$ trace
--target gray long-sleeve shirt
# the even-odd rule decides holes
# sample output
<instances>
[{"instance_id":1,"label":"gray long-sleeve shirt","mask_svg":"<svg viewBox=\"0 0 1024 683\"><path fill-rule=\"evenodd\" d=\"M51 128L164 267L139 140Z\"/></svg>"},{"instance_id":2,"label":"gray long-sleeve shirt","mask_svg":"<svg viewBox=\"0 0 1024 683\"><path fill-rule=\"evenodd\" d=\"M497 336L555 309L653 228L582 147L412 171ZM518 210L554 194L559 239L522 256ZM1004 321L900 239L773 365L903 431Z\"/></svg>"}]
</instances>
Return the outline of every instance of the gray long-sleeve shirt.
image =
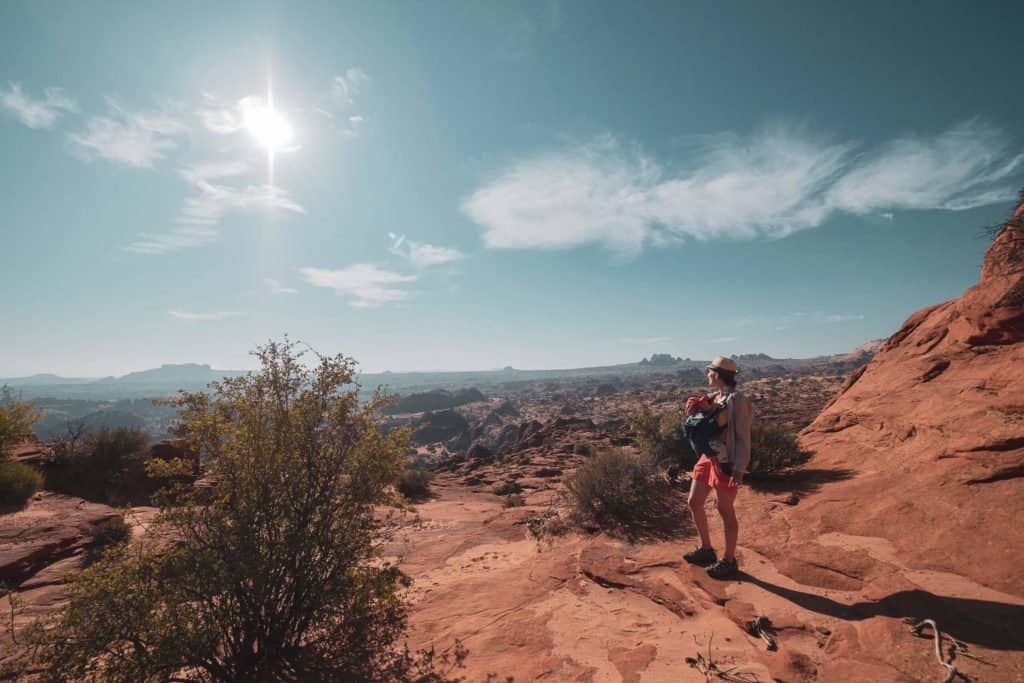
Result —
<instances>
[{"instance_id":1,"label":"gray long-sleeve shirt","mask_svg":"<svg viewBox=\"0 0 1024 683\"><path fill-rule=\"evenodd\" d=\"M725 454L732 467L734 472L746 472L750 462L751 450L751 439L750 434L753 415L752 407L748 398L739 391L734 390L719 393L725 397L728 421L722 436L724 440Z\"/></svg>"}]
</instances>

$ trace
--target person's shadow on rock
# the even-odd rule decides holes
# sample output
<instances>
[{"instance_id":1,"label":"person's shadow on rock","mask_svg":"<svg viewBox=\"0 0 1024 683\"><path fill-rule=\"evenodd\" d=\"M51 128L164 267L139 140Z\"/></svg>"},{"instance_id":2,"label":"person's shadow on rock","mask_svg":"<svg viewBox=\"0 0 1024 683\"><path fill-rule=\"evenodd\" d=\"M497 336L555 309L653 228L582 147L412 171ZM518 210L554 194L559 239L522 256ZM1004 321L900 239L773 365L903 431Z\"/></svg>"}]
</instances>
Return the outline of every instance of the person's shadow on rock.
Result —
<instances>
[{"instance_id":1,"label":"person's shadow on rock","mask_svg":"<svg viewBox=\"0 0 1024 683\"><path fill-rule=\"evenodd\" d=\"M984 600L937 595L921 589L898 591L876 601L863 601L848 605L818 595L776 585L741 571L739 578L786 599L804 609L848 621L858 621L877 616L922 620L929 618L935 620L944 633L964 642L998 650L1024 650L1024 636L1018 628L1024 621L1024 606Z\"/></svg>"}]
</instances>

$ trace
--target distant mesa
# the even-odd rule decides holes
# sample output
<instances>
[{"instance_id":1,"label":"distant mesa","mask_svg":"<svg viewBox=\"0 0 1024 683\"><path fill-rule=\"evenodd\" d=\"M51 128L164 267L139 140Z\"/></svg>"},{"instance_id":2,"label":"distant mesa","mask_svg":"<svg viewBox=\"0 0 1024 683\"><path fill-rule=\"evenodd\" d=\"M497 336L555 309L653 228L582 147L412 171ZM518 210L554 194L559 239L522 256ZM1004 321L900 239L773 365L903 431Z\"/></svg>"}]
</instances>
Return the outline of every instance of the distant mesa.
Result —
<instances>
[{"instance_id":1,"label":"distant mesa","mask_svg":"<svg viewBox=\"0 0 1024 683\"><path fill-rule=\"evenodd\" d=\"M734 359L738 361L771 361L776 359L765 353L751 353L749 354L738 354Z\"/></svg>"},{"instance_id":2,"label":"distant mesa","mask_svg":"<svg viewBox=\"0 0 1024 683\"><path fill-rule=\"evenodd\" d=\"M671 366L683 362L682 359L674 357L670 354L661 353L651 354L649 359L645 358L640 361L640 365L660 366Z\"/></svg>"},{"instance_id":3,"label":"distant mesa","mask_svg":"<svg viewBox=\"0 0 1024 683\"><path fill-rule=\"evenodd\" d=\"M129 373L114 380L120 383L160 382L178 382L187 383L215 381L226 376L245 374L240 371L214 370L207 364L185 363L187 364L165 364L158 368Z\"/></svg>"}]
</instances>

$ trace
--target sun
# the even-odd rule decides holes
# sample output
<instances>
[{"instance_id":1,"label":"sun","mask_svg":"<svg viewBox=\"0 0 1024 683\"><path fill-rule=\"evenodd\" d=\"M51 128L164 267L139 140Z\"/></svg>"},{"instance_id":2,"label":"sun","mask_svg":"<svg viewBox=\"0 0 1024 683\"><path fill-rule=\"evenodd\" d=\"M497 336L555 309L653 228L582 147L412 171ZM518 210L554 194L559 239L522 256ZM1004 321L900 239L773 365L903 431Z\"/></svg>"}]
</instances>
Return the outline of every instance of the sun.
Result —
<instances>
[{"instance_id":1,"label":"sun","mask_svg":"<svg viewBox=\"0 0 1024 683\"><path fill-rule=\"evenodd\" d=\"M259 99L248 99L242 103L243 124L245 128L259 145L271 153L287 148L294 136L294 131L291 125L283 115L274 109L272 99L266 103Z\"/></svg>"}]
</instances>

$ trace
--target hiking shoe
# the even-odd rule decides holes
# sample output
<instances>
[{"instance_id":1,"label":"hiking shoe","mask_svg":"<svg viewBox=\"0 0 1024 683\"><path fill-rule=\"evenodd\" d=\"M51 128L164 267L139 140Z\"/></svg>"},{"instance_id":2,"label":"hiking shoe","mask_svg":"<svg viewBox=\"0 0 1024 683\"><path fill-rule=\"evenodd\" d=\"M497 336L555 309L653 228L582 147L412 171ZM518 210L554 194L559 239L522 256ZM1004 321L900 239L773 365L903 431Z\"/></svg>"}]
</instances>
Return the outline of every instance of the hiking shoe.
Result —
<instances>
[{"instance_id":1,"label":"hiking shoe","mask_svg":"<svg viewBox=\"0 0 1024 683\"><path fill-rule=\"evenodd\" d=\"M700 566L707 567L716 563L717 557L715 550L713 548L701 547L683 554L683 558L686 562Z\"/></svg>"},{"instance_id":2,"label":"hiking shoe","mask_svg":"<svg viewBox=\"0 0 1024 683\"><path fill-rule=\"evenodd\" d=\"M707 573L711 578L719 580L725 580L735 578L738 573L738 565L735 559L733 560L722 559L706 569Z\"/></svg>"}]
</instances>

